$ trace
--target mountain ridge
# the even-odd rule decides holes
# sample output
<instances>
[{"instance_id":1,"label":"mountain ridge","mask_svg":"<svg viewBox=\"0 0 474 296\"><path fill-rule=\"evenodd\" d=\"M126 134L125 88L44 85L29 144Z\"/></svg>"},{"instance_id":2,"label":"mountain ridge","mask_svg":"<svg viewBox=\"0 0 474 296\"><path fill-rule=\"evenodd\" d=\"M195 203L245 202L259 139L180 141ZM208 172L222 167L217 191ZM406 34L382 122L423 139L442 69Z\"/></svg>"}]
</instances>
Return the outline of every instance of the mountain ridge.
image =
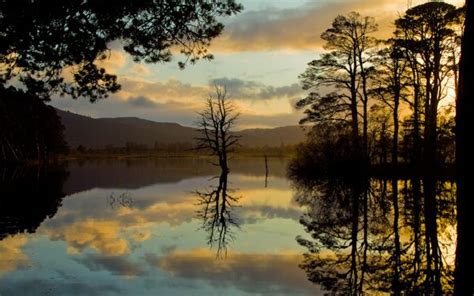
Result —
<instances>
[{"instance_id":1,"label":"mountain ridge","mask_svg":"<svg viewBox=\"0 0 474 296\"><path fill-rule=\"evenodd\" d=\"M192 143L199 134L198 129L171 122L160 122L136 117L98 118L94 118L67 111L56 109L57 112L65 128L65 138L70 147L74 148L80 146L97 149L104 148L110 145L118 147L123 147L128 142L146 145L151 147L156 143L165 144ZM234 133L241 137L240 142L243 146L252 147L261 147L265 146L274 147L284 145L293 145L304 141L305 135L304 131L298 126L284 126L268 129L263 128L243 129Z\"/></svg>"}]
</instances>

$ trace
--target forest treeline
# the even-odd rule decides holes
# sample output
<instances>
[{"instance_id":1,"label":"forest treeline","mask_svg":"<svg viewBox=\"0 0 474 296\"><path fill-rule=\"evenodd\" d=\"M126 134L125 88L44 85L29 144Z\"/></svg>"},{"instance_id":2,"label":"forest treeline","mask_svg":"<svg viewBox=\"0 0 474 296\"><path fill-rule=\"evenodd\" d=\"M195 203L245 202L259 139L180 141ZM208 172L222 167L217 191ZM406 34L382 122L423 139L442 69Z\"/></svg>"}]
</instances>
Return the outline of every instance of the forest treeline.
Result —
<instances>
[{"instance_id":1,"label":"forest treeline","mask_svg":"<svg viewBox=\"0 0 474 296\"><path fill-rule=\"evenodd\" d=\"M297 102L297 107L305 110L301 124L312 123L313 127L306 143L298 148L298 155L291 167L291 171L314 171L314 167L322 170L353 165L358 168L376 165L408 165L413 169L430 172L455 162L455 97L458 85L460 49L465 10L443 2L429 2L409 9L394 22L395 29L391 37L382 41L375 37L378 28L373 18L354 12L344 16L338 16L321 36L324 41L324 53L310 63L300 78L307 95Z\"/></svg>"},{"instance_id":2,"label":"forest treeline","mask_svg":"<svg viewBox=\"0 0 474 296\"><path fill-rule=\"evenodd\" d=\"M53 107L47 105L35 95L28 94L20 90L4 89L0 88L0 163L7 160L17 162L27 159L36 159L41 160L46 159L51 155L68 152L68 148L64 136L64 128L58 115Z\"/></svg>"},{"instance_id":3,"label":"forest treeline","mask_svg":"<svg viewBox=\"0 0 474 296\"><path fill-rule=\"evenodd\" d=\"M131 141L127 141L123 146L108 145L103 148L90 148L80 145L74 148L68 148L68 156L73 157L92 156L90 157L99 156L142 155L163 155L190 156L194 155L199 156L205 156L209 154L207 150L197 149L195 144L187 142L177 143L165 143L157 142L152 146ZM288 144L288 145L283 144L279 146L250 146L240 145L234 148L233 154L235 155L276 156L281 157L295 154L297 145Z\"/></svg>"}]
</instances>

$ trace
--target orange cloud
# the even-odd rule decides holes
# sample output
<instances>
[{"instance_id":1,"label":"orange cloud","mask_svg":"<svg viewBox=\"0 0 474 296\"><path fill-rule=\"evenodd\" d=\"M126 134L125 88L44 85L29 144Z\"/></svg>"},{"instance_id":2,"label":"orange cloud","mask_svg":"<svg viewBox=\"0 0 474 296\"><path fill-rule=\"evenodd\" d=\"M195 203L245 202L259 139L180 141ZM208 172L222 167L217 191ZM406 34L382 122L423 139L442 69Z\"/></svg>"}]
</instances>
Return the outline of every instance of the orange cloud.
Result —
<instances>
[{"instance_id":1,"label":"orange cloud","mask_svg":"<svg viewBox=\"0 0 474 296\"><path fill-rule=\"evenodd\" d=\"M68 253L81 253L85 248L89 247L97 250L103 254L110 255L121 255L130 253L130 249L126 240L119 237L121 227L118 221L99 221L91 219L87 219L87 220L74 223L70 225L66 225L58 229L51 229L49 233L52 240L63 240L68 246Z\"/></svg>"},{"instance_id":2,"label":"orange cloud","mask_svg":"<svg viewBox=\"0 0 474 296\"><path fill-rule=\"evenodd\" d=\"M377 37L384 38L389 37L393 30L393 21L408 8L406 0L391 1L387 0L367 0L361 1L349 0L347 1L328 1L323 4L313 1L301 7L288 9L269 8L265 10L245 12L235 17L233 22L227 24L221 37L215 40L212 47L213 51L233 52L246 51L291 50L316 50L322 48L323 42L320 38L321 33L329 27L336 16L346 14L354 10L364 15L374 17L379 26ZM413 6L424 2L414 0ZM460 0L453 0L452 3L459 4Z\"/></svg>"},{"instance_id":3,"label":"orange cloud","mask_svg":"<svg viewBox=\"0 0 474 296\"><path fill-rule=\"evenodd\" d=\"M17 235L8 237L0 241L0 277L4 274L22 267L26 267L29 263L29 259L23 252L21 248L27 243L27 237L23 235Z\"/></svg>"},{"instance_id":4,"label":"orange cloud","mask_svg":"<svg viewBox=\"0 0 474 296\"><path fill-rule=\"evenodd\" d=\"M115 73L126 65L127 61L127 53L121 50L117 50L111 49L108 54L106 58L97 62L97 65L106 69L107 72L111 73Z\"/></svg>"}]
</instances>

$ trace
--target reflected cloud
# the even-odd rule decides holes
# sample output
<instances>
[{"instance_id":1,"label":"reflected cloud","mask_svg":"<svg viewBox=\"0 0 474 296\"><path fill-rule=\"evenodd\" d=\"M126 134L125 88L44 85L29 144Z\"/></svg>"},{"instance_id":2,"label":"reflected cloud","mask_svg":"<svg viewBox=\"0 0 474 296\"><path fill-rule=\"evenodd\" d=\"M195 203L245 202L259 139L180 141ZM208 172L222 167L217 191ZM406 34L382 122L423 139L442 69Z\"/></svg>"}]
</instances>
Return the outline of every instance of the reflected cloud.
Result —
<instances>
[{"instance_id":1,"label":"reflected cloud","mask_svg":"<svg viewBox=\"0 0 474 296\"><path fill-rule=\"evenodd\" d=\"M97 271L108 270L111 274L120 276L133 277L143 275L145 271L144 267L140 264L130 262L128 258L124 256L108 256L88 254L84 258L76 259L76 261L82 264L87 267L91 271Z\"/></svg>"},{"instance_id":2,"label":"reflected cloud","mask_svg":"<svg viewBox=\"0 0 474 296\"><path fill-rule=\"evenodd\" d=\"M47 231L51 239L64 241L68 246L67 253L76 254L81 252L88 247L97 250L102 254L109 255L120 255L130 253L130 249L126 239L120 238L121 226L118 221L100 221L89 219L87 220L73 223L69 225L64 225L58 228L48 229Z\"/></svg>"},{"instance_id":3,"label":"reflected cloud","mask_svg":"<svg viewBox=\"0 0 474 296\"><path fill-rule=\"evenodd\" d=\"M248 293L255 293L267 295L284 294L291 294L318 295L317 287L310 284L305 278L303 273L298 267L299 262L302 260L302 256L293 252L276 254L263 254L229 253L225 260L216 260L215 255L212 251L205 249L196 249L189 251L174 251L162 258L149 255L144 259L150 264L157 267L175 276L190 279L207 281L211 286L224 287L233 287Z\"/></svg>"},{"instance_id":4,"label":"reflected cloud","mask_svg":"<svg viewBox=\"0 0 474 296\"><path fill-rule=\"evenodd\" d=\"M101 296L111 294L121 295L122 291L116 284L99 284L83 282L79 282L76 280L72 280L64 282L62 281L49 281L39 277L35 278L22 278L9 281L1 286L2 295L18 295L27 296L50 295L76 295L80 296L84 295L93 296Z\"/></svg>"},{"instance_id":5,"label":"reflected cloud","mask_svg":"<svg viewBox=\"0 0 474 296\"><path fill-rule=\"evenodd\" d=\"M192 190L207 185L214 172L186 159L187 165L176 165L173 161L167 166L160 162L146 164L159 174L157 178L138 181L139 177L149 174L143 163L123 162L100 162L92 164L75 164L68 185L75 193L62 200L61 206L53 218L45 221L28 245L24 235L6 236L0 243L0 274L4 274L9 283L1 286L0 293L8 295L28 295L27 287L38 294L104 295L108 293L129 295L134 290L138 295L153 294L171 289L182 291L203 291L212 287L222 290L233 288L247 293L268 294L313 294L314 287L305 281L304 274L297 267L302 257L294 252L266 255L267 248L260 243L266 241L259 238L255 248L239 242L236 247L262 253L250 254L230 252L226 260L215 260L215 250L179 251L185 248L198 248L205 245L203 232L197 231L199 222L196 218L196 196ZM237 186L242 189L231 193L236 196L244 195L241 200L243 206L235 209L235 218L246 224L273 218L296 219L294 204L288 184L283 177L285 162L280 160L270 161L271 188L265 188L261 175L264 170L263 164L257 164L253 161L236 161L228 186ZM274 228L264 228L283 225L284 236L280 235L270 247L272 251L292 249L293 234L289 228L298 226L292 221L264 221L270 223L263 226L266 236ZM49 265L50 258L36 255L47 254L53 249L59 252L54 255L55 265ZM254 237L259 235L253 224L243 236ZM101 174L95 175L88 173L101 166L105 168ZM125 179L129 181L122 184L126 189L116 188L113 184L120 183ZM105 290L108 283L117 284L116 289ZM225 274L218 277L212 269L220 270ZM277 240L286 236L286 241L280 245ZM217 223L222 223L222 216L218 215ZM199 274L198 268L203 269L206 274ZM45 200L37 198L37 202L43 204ZM183 269L195 269L195 274ZM151 270L151 265L156 266L159 270ZM136 179L127 177L137 173ZM226 195L232 192L226 187ZM192 263L192 256L198 261ZM82 192L78 188L89 189ZM170 274L177 275L172 280Z\"/></svg>"},{"instance_id":6,"label":"reflected cloud","mask_svg":"<svg viewBox=\"0 0 474 296\"><path fill-rule=\"evenodd\" d=\"M30 265L29 259L26 254L23 253L22 247L27 244L28 238L24 235L19 235L15 236L8 237L0 241L0 277L5 274L9 272L17 269L26 267Z\"/></svg>"},{"instance_id":7,"label":"reflected cloud","mask_svg":"<svg viewBox=\"0 0 474 296\"><path fill-rule=\"evenodd\" d=\"M197 184L208 183L209 177L192 177L185 180L180 181L179 185L172 183L157 184L139 189L131 189L124 191L116 190L96 189L82 193L78 193L66 199L64 207L54 220L47 222L42 231L52 239L63 241L67 244L69 253L73 254L82 253L87 247L96 250L103 255L123 255L131 253L134 247L154 237L154 230L162 224L175 228L187 223L196 223L196 196L193 192ZM272 188L264 188L258 169L249 170L245 162L235 162L235 170L246 172L242 174L231 174L234 181L242 189L229 191L226 185L226 201L231 201L228 195L239 197L239 206L233 211L230 222L228 212L222 217L220 213L212 218L210 210L215 207L217 185L208 192L212 195L203 195L201 201L209 201L206 226L234 226L233 222L239 221L240 225L253 224L270 219L290 219L296 222L302 211L293 199L292 192L283 178L272 176ZM102 176L110 176L121 181L124 177L116 174L120 167L115 164L110 166L115 173L109 174L104 171ZM157 167L158 175L165 175L172 181L170 174L178 175L176 171L166 173L170 170ZM71 182L87 173L90 169L78 168L82 173L76 175L74 167L71 176ZM222 206L223 183L219 193L219 206ZM131 165L129 170L136 173L141 166ZM276 163L270 162L271 167L279 168L278 160ZM101 180L104 185L112 186L107 180ZM211 241L218 237L217 233L213 233ZM200 216L198 223L203 221ZM229 211L229 206L223 210ZM210 230L214 227L206 228Z\"/></svg>"},{"instance_id":8,"label":"reflected cloud","mask_svg":"<svg viewBox=\"0 0 474 296\"><path fill-rule=\"evenodd\" d=\"M297 221L301 215L301 209L294 208L274 207L267 205L258 205L252 206L246 205L244 210L239 212L239 221L243 224L254 224L265 220L278 218L285 219L289 219Z\"/></svg>"}]
</instances>

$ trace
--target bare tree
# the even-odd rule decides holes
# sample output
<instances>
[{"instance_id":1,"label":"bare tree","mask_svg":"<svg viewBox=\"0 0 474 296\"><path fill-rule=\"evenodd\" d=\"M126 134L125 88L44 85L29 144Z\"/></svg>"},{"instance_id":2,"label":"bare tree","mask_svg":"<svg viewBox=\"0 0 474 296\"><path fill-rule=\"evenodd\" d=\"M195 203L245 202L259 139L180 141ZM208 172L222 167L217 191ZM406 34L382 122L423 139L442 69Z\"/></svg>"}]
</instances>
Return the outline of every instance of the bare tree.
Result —
<instances>
[{"instance_id":1,"label":"bare tree","mask_svg":"<svg viewBox=\"0 0 474 296\"><path fill-rule=\"evenodd\" d=\"M229 153L233 152L238 143L239 137L232 132L232 128L234 127L239 115L234 104L228 100L226 88L215 85L215 94L210 94L207 99L204 111L198 113L199 119L197 125L200 131L200 137L196 138L197 144L196 149L209 151L212 156L217 156L219 161L216 165L221 167L223 172L228 172L229 168L227 162Z\"/></svg>"}]
</instances>

